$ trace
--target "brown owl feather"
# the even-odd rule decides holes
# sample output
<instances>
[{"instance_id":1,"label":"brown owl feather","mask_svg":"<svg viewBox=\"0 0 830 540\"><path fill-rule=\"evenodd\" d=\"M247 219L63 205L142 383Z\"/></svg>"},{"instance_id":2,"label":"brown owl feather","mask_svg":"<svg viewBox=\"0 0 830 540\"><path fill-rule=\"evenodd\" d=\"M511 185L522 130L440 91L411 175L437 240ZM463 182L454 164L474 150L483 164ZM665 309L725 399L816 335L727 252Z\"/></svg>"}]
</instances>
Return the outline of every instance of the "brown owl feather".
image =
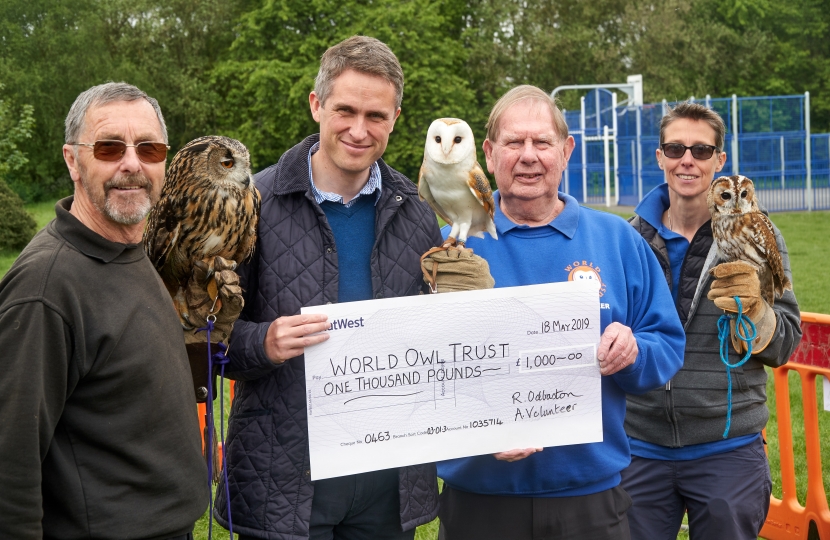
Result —
<instances>
[{"instance_id":1,"label":"brown owl feather","mask_svg":"<svg viewBox=\"0 0 830 540\"><path fill-rule=\"evenodd\" d=\"M712 232L721 258L727 262L736 261L743 261L755 266L758 272L761 288L761 294L768 304L772 305L776 296L780 298L786 289L791 290L793 285L785 274L772 223L767 216L760 211L757 201L753 181L741 175L719 177L713 181L706 200L712 216Z\"/></svg>"},{"instance_id":2,"label":"brown owl feather","mask_svg":"<svg viewBox=\"0 0 830 540\"><path fill-rule=\"evenodd\" d=\"M175 155L167 172L160 199L151 212L144 235L144 248L170 293L174 298L190 277L194 264L199 260L209 264L218 256L239 263L251 257L254 248L260 207L260 194L254 186L250 171L250 159L248 149L237 140L219 136L206 136L191 141Z\"/></svg>"}]
</instances>

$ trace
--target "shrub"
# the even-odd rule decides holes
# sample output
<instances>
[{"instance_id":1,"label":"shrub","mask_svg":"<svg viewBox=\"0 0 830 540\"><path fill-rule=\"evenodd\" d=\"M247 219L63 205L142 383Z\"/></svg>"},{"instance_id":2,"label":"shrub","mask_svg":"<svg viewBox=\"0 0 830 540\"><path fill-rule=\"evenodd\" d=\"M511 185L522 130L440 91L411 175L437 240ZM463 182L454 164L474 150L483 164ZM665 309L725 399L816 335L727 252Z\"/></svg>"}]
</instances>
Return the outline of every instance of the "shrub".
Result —
<instances>
[{"instance_id":1,"label":"shrub","mask_svg":"<svg viewBox=\"0 0 830 540\"><path fill-rule=\"evenodd\" d=\"M21 198L0 178L0 250L22 250L37 232L37 226L34 218L25 211Z\"/></svg>"}]
</instances>

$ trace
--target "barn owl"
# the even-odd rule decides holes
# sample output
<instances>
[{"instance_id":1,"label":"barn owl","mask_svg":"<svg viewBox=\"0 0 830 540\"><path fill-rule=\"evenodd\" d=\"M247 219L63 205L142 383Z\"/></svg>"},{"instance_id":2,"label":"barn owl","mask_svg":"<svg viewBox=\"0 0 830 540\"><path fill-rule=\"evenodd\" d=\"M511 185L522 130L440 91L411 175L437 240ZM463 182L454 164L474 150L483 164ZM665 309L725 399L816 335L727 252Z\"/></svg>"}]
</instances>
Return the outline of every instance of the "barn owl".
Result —
<instances>
[{"instance_id":1,"label":"barn owl","mask_svg":"<svg viewBox=\"0 0 830 540\"><path fill-rule=\"evenodd\" d=\"M219 136L208 136L195 139L183 147L174 157L167 172L159 201L151 211L144 235L144 248L171 295L184 327L188 328L187 306L184 299L184 290L196 264L206 264L212 271L217 256L232 261L232 268L252 255L255 243L261 196L254 186L250 171L250 161L248 149L237 140ZM228 263L222 260L217 271Z\"/></svg>"},{"instance_id":2,"label":"barn owl","mask_svg":"<svg viewBox=\"0 0 830 540\"><path fill-rule=\"evenodd\" d=\"M441 218L451 225L451 232L444 246L463 245L469 236L484 237L485 231L497 240L497 232L493 221L494 201L488 180L477 161L473 133L468 124L462 120L453 118L443 118L433 121L428 130L422 166L420 170L418 191L421 199L426 201Z\"/></svg>"},{"instance_id":3,"label":"barn owl","mask_svg":"<svg viewBox=\"0 0 830 540\"><path fill-rule=\"evenodd\" d=\"M785 289L792 289L791 283L784 272L781 256L777 248L775 235L771 221L759 209L752 180L741 175L719 177L713 181L708 192L707 203L712 216L712 232L720 257L727 261L743 261L757 268L763 298L772 306L775 296L781 297Z\"/></svg>"}]
</instances>

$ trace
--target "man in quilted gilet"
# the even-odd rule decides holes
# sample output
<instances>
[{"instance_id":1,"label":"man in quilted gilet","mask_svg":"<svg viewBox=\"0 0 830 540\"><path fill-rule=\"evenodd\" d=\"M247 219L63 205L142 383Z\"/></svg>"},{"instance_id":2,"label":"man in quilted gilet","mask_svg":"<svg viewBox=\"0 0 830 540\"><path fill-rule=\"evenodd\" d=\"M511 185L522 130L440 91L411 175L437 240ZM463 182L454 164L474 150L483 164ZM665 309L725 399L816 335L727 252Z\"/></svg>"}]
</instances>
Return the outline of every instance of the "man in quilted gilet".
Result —
<instances>
[{"instance_id":1,"label":"man in quilted gilet","mask_svg":"<svg viewBox=\"0 0 830 540\"><path fill-rule=\"evenodd\" d=\"M437 513L437 482L434 464L391 469L311 482L305 397L304 348L327 339L327 323L325 315L298 315L303 306L420 294L425 289L418 258L426 251L442 242L435 215L418 197L416 185L380 160L401 109L403 74L397 58L387 46L373 38L354 36L326 50L309 101L313 117L320 125L320 134L311 135L282 155L278 162L255 176L263 200L255 258L239 269L246 306L232 333L226 374L237 381L226 446L231 517L227 515L224 484L219 486L216 519L227 527L230 519L240 538L265 538L273 540L326 539L413 539L415 526L434 520Z\"/></svg>"}]
</instances>

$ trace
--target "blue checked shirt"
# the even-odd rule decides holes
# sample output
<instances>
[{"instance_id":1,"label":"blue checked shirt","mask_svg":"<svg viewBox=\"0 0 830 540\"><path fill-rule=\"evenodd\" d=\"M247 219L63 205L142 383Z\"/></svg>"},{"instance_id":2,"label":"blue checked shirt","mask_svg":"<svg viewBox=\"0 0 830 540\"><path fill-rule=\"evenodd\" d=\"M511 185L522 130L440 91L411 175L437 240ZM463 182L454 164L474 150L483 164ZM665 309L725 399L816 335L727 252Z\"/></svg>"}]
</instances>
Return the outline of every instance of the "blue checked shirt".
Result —
<instances>
[{"instance_id":1,"label":"blue checked shirt","mask_svg":"<svg viewBox=\"0 0 830 540\"><path fill-rule=\"evenodd\" d=\"M369 178L366 184L354 198L345 204L342 196L336 193L321 191L315 185L312 172L311 161L312 155L319 150L320 144L318 141L310 148L308 156L308 167L312 193L316 202L319 204L324 201L328 201L340 203L347 207L352 206L361 196L376 193L375 205L381 196L381 174L377 162L372 163L370 169Z\"/></svg>"}]
</instances>

